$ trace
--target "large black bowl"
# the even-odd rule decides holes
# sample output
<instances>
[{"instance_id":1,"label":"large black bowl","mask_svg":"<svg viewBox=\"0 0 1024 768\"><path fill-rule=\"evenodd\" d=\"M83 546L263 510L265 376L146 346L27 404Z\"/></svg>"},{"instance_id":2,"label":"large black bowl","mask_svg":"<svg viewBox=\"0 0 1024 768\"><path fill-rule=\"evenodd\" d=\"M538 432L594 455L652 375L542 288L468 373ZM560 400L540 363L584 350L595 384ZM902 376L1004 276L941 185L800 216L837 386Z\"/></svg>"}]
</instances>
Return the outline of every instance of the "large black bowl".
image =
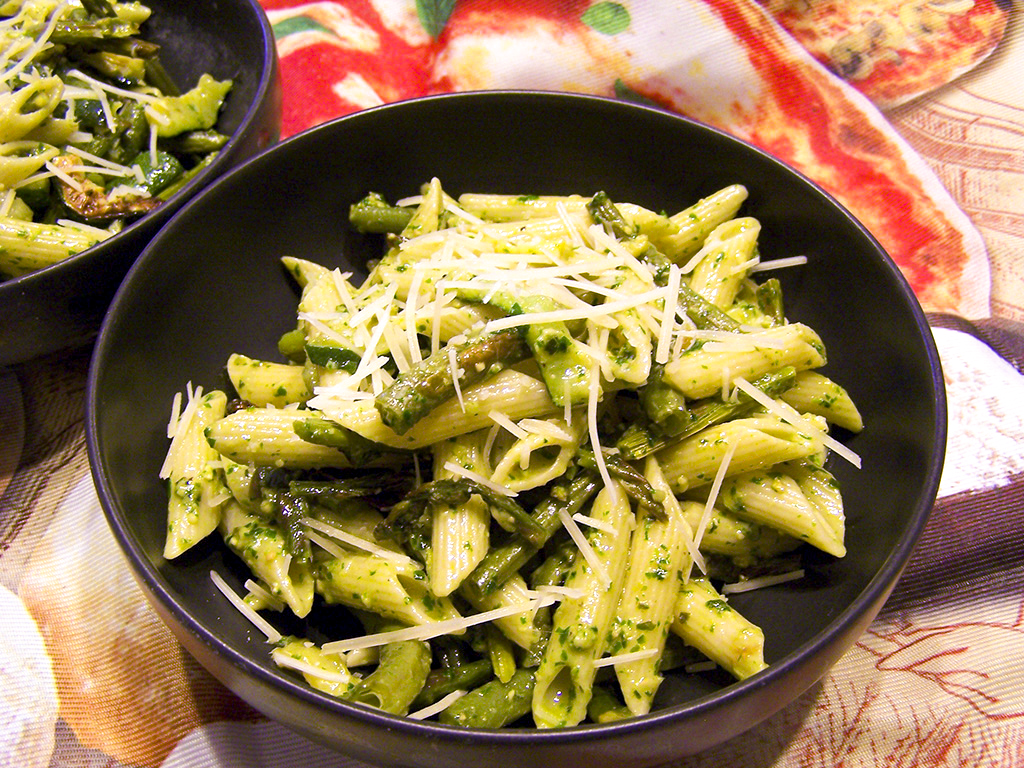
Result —
<instances>
[{"instance_id":1,"label":"large black bowl","mask_svg":"<svg viewBox=\"0 0 1024 768\"><path fill-rule=\"evenodd\" d=\"M143 27L145 38L161 45L161 59L174 81L190 88L203 73L234 81L216 128L232 137L215 160L159 208L98 245L41 270L0 283L0 366L13 364L94 340L107 307L125 274L150 239L184 203L224 171L278 140L280 130L281 90L275 44L269 23L257 0L213 0L209 2L182 2L178 0L145 0L153 14Z\"/></svg>"},{"instance_id":2,"label":"large black bowl","mask_svg":"<svg viewBox=\"0 0 1024 768\"><path fill-rule=\"evenodd\" d=\"M898 269L854 219L810 182L759 151L720 133L661 111L588 97L529 93L480 93L427 98L360 112L289 139L221 179L186 207L148 246L116 296L97 344L89 378L87 436L94 478L114 532L152 603L191 653L227 686L259 710L316 740L373 763L430 767L576 765L595 761L644 766L706 749L749 728L793 700L821 677L868 626L893 587L929 514L939 479L945 441L945 403L938 359L923 313ZM223 384L223 364L231 351L275 359L277 337L294 326L297 297L278 260L284 253L358 271L375 250L347 227L347 206L371 189L395 199L410 194L435 175L449 192L584 193L606 190L612 198L674 212L724 185L740 181L751 190L744 211L763 222L762 253L768 256L807 254L807 265L781 273L789 315L818 329L831 355L826 371L847 386L865 414L866 429L848 443L864 460L861 472L840 461L833 468L845 492L849 553L843 560L816 559L804 581L734 596L731 603L765 629L768 670L738 684L684 674L668 677L651 715L613 724L554 730L467 731L391 716L318 693L272 664L262 637L224 603L207 576L211 568L227 574L237 589L246 575L216 541L177 563L162 559L167 487L156 477L166 449L167 406L188 381L208 387Z\"/></svg>"}]
</instances>

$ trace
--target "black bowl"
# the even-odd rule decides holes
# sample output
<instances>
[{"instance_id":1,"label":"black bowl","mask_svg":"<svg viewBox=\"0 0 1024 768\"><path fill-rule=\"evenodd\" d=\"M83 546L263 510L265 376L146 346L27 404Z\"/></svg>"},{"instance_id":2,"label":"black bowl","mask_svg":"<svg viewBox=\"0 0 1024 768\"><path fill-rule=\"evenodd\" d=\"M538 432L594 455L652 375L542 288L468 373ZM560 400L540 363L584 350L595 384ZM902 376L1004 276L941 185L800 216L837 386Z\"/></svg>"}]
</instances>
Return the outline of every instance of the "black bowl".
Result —
<instances>
[{"instance_id":1,"label":"black bowl","mask_svg":"<svg viewBox=\"0 0 1024 768\"><path fill-rule=\"evenodd\" d=\"M86 344L95 338L107 307L128 269L155 233L190 198L226 170L276 141L280 135L281 89L275 44L270 25L257 0L217 0L207 3L191 3L172 0L146 0L153 14L143 27L145 38L161 45L161 59L174 81L190 88L203 73L234 81L216 128L232 137L216 159L163 205L100 244L36 272L0 282L0 366L14 364L74 346Z\"/></svg>"},{"instance_id":2,"label":"black bowl","mask_svg":"<svg viewBox=\"0 0 1024 768\"><path fill-rule=\"evenodd\" d=\"M143 253L115 298L97 344L88 383L87 439L94 477L111 526L152 604L192 654L231 689L263 713L318 741L373 763L418 766L574 766L592 760L648 765L704 750L746 730L793 700L822 676L867 627L891 591L921 531L935 497L945 445L945 400L937 354L921 309L894 263L851 216L813 184L771 157L722 133L658 110L589 97L518 92L461 94L410 101L357 113L293 137L230 173L184 208ZM788 315L817 329L831 353L826 372L847 386L865 414L866 429L848 443L863 458L863 471L836 462L848 512L847 557L810 562L808 579L730 598L733 605L765 629L768 670L730 686L698 675L669 676L650 715L622 722L557 730L468 731L396 717L321 695L272 664L265 643L241 616L225 609L208 576L211 567L227 574L238 589L245 575L215 542L179 563L162 559L167 488L156 476L166 449L166 405L185 384L221 385L225 360L232 351L275 359L278 336L294 326L296 295L278 261L283 253L358 271L377 246L349 230L346 207L372 189L393 199L413 193L435 175L449 192L590 193L603 188L612 198L674 211L729 183L744 183L751 192L744 211L762 221L762 254L807 254L807 265L781 273Z\"/></svg>"}]
</instances>

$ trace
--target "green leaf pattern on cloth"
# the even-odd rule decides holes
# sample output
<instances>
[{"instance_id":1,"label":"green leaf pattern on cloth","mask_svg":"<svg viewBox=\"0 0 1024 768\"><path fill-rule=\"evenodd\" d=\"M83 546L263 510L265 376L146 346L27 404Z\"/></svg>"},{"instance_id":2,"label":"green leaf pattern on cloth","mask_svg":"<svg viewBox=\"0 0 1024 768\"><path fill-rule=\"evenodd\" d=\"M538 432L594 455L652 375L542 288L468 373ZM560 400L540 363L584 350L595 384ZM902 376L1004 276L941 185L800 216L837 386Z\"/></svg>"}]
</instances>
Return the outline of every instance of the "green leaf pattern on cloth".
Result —
<instances>
[{"instance_id":1,"label":"green leaf pattern on cloth","mask_svg":"<svg viewBox=\"0 0 1024 768\"><path fill-rule=\"evenodd\" d=\"M436 38L440 35L448 21L454 9L456 0L416 0L416 10L421 23L424 29L431 37Z\"/></svg>"},{"instance_id":2,"label":"green leaf pattern on cloth","mask_svg":"<svg viewBox=\"0 0 1024 768\"><path fill-rule=\"evenodd\" d=\"M590 6L581 16L581 21L598 32L607 35L615 35L627 30L631 22L629 11L621 4L616 2L599 2Z\"/></svg>"},{"instance_id":3,"label":"green leaf pattern on cloth","mask_svg":"<svg viewBox=\"0 0 1024 768\"><path fill-rule=\"evenodd\" d=\"M305 32L318 32L330 35L334 33L332 31L311 17L303 15L298 15L286 18L273 25L272 29L275 39L280 40L290 35Z\"/></svg>"}]
</instances>

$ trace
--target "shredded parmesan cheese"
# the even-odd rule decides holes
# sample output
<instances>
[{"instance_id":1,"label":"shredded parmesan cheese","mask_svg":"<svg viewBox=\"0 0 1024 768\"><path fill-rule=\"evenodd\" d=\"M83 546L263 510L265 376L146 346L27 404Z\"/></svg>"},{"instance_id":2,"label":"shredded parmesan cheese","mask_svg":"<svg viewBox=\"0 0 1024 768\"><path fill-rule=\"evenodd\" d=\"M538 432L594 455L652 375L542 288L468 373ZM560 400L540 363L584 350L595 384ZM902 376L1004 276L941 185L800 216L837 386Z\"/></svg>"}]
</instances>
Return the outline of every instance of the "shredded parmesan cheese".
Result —
<instances>
[{"instance_id":1,"label":"shredded parmesan cheese","mask_svg":"<svg viewBox=\"0 0 1024 768\"><path fill-rule=\"evenodd\" d=\"M455 475L474 481L495 492L505 496L514 497L518 495L517 491L513 491L506 487L493 482L489 479L484 477L478 473L464 467L451 461L446 461L443 466L444 469Z\"/></svg>"},{"instance_id":2,"label":"shredded parmesan cheese","mask_svg":"<svg viewBox=\"0 0 1024 768\"><path fill-rule=\"evenodd\" d=\"M467 628L490 622L502 618L532 612L555 602L554 595L522 603L517 603L465 617L441 621L327 643L321 647L325 653L345 653L358 649L385 645L390 643L411 640L426 640L443 635L459 633Z\"/></svg>"},{"instance_id":3,"label":"shredded parmesan cheese","mask_svg":"<svg viewBox=\"0 0 1024 768\"><path fill-rule=\"evenodd\" d=\"M585 515L581 513L576 513L571 516L577 523L613 534L617 533L615 527L605 522L590 516Z\"/></svg>"},{"instance_id":4,"label":"shredded parmesan cheese","mask_svg":"<svg viewBox=\"0 0 1024 768\"><path fill-rule=\"evenodd\" d=\"M740 593L759 589L800 579L804 577L805 573L804 569L798 569L786 573L757 577L747 580L723 585L721 592L725 594Z\"/></svg>"},{"instance_id":5,"label":"shredded parmesan cheese","mask_svg":"<svg viewBox=\"0 0 1024 768\"><path fill-rule=\"evenodd\" d=\"M505 429L517 438L522 439L528 437L529 433L506 416L500 412L491 410L488 414L488 418Z\"/></svg>"},{"instance_id":6,"label":"shredded parmesan cheese","mask_svg":"<svg viewBox=\"0 0 1024 768\"><path fill-rule=\"evenodd\" d=\"M159 473L160 479L168 479L176 456L181 444L181 438L186 432L196 411L203 392L202 386L198 386L193 390L191 382L186 385L187 403L179 421L174 429L172 440ZM180 406L180 396L174 409ZM168 431L172 430L169 425Z\"/></svg>"},{"instance_id":7,"label":"shredded parmesan cheese","mask_svg":"<svg viewBox=\"0 0 1024 768\"><path fill-rule=\"evenodd\" d=\"M268 643L278 643L282 637L278 631L238 596L216 571L212 570L209 573L211 579L217 588L240 613L265 635Z\"/></svg>"},{"instance_id":8,"label":"shredded parmesan cheese","mask_svg":"<svg viewBox=\"0 0 1024 768\"><path fill-rule=\"evenodd\" d=\"M608 586L611 582L610 577L594 550L590 545L582 531L565 509L560 507L558 511L559 518L572 539L576 544L582 556L603 585Z\"/></svg>"},{"instance_id":9,"label":"shredded parmesan cheese","mask_svg":"<svg viewBox=\"0 0 1024 768\"><path fill-rule=\"evenodd\" d=\"M454 345L450 344L446 347L447 354L453 385L460 408L464 414L466 410L464 399L460 383L461 371L457 363L457 351Z\"/></svg>"},{"instance_id":10,"label":"shredded parmesan cheese","mask_svg":"<svg viewBox=\"0 0 1024 768\"><path fill-rule=\"evenodd\" d=\"M672 264L670 268L668 282L666 287L660 331L658 338L655 355L655 361L661 365L669 361L670 347L674 331L682 273L677 264Z\"/></svg>"},{"instance_id":11,"label":"shredded parmesan cheese","mask_svg":"<svg viewBox=\"0 0 1024 768\"><path fill-rule=\"evenodd\" d=\"M383 559L389 560L416 569L423 568L420 564L406 555L383 548L371 541L353 535L335 526L325 523L314 518L304 517L299 521L304 525L350 546L367 552ZM325 540L311 532L306 532L310 539L320 544Z\"/></svg>"},{"instance_id":12,"label":"shredded parmesan cheese","mask_svg":"<svg viewBox=\"0 0 1024 768\"><path fill-rule=\"evenodd\" d=\"M806 256L801 255L790 257L782 258L761 262L751 267L749 272L753 273L802 265L806 264L808 260Z\"/></svg>"},{"instance_id":13,"label":"shredded parmesan cheese","mask_svg":"<svg viewBox=\"0 0 1024 768\"><path fill-rule=\"evenodd\" d=\"M328 682L345 683L351 681L351 675L338 672L331 672L290 656L282 648L272 650L271 657L278 666L295 670L307 675L321 679Z\"/></svg>"},{"instance_id":14,"label":"shredded parmesan cheese","mask_svg":"<svg viewBox=\"0 0 1024 768\"><path fill-rule=\"evenodd\" d=\"M436 702L421 709L407 714L410 719L422 720L431 717L447 709L468 692L464 690L456 690L443 697Z\"/></svg>"},{"instance_id":15,"label":"shredded parmesan cheese","mask_svg":"<svg viewBox=\"0 0 1024 768\"><path fill-rule=\"evenodd\" d=\"M650 648L633 652L619 654L600 658L594 661L593 666L597 668L627 664L637 661L656 657L660 654L657 648Z\"/></svg>"},{"instance_id":16,"label":"shredded parmesan cheese","mask_svg":"<svg viewBox=\"0 0 1024 768\"><path fill-rule=\"evenodd\" d=\"M252 579L247 579L244 583L244 587L248 590L249 594L265 603L273 610L279 611L285 609L285 603Z\"/></svg>"}]
</instances>

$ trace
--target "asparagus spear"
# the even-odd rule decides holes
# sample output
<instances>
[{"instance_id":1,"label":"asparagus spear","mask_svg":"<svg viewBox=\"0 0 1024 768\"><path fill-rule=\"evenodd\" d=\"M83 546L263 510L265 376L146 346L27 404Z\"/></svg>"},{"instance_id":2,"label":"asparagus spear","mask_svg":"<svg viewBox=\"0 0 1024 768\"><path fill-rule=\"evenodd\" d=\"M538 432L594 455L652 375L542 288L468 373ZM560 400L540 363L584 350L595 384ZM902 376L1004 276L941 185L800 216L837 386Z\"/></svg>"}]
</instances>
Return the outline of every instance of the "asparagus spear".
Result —
<instances>
[{"instance_id":1,"label":"asparagus spear","mask_svg":"<svg viewBox=\"0 0 1024 768\"><path fill-rule=\"evenodd\" d=\"M327 419L313 416L296 420L293 425L294 432L304 441L336 449L342 452L354 467L364 466L385 454L387 450L379 444L369 440Z\"/></svg>"},{"instance_id":2,"label":"asparagus spear","mask_svg":"<svg viewBox=\"0 0 1024 768\"><path fill-rule=\"evenodd\" d=\"M356 230L363 233L386 234L400 234L408 224L414 213L413 209L390 205L380 193L372 192L362 199L350 206L349 221Z\"/></svg>"},{"instance_id":3,"label":"asparagus spear","mask_svg":"<svg viewBox=\"0 0 1024 768\"><path fill-rule=\"evenodd\" d=\"M501 586L529 560L560 527L559 509L564 509L570 515L580 511L601 486L601 480L595 471L582 470L570 481L563 480L554 486L548 496L534 507L532 517L546 534L545 542L535 543L519 536L497 546L493 546L464 582L465 587L479 595L487 595Z\"/></svg>"},{"instance_id":4,"label":"asparagus spear","mask_svg":"<svg viewBox=\"0 0 1024 768\"><path fill-rule=\"evenodd\" d=\"M755 295L760 309L766 315L772 319L774 325L780 325L785 322L781 284L777 278L770 278L757 287Z\"/></svg>"},{"instance_id":5,"label":"asparagus spear","mask_svg":"<svg viewBox=\"0 0 1024 768\"><path fill-rule=\"evenodd\" d=\"M457 690L475 689L491 680L494 674L491 662L485 658L480 660L434 670L429 673L423 687L412 704L411 709L416 710L430 705Z\"/></svg>"},{"instance_id":6,"label":"asparagus spear","mask_svg":"<svg viewBox=\"0 0 1024 768\"><path fill-rule=\"evenodd\" d=\"M732 332L739 332L740 324L720 309L685 284L680 285L679 302L687 315L698 328Z\"/></svg>"},{"instance_id":7,"label":"asparagus spear","mask_svg":"<svg viewBox=\"0 0 1024 768\"><path fill-rule=\"evenodd\" d=\"M638 389L638 397L645 414L652 423L657 424L665 435L674 436L683 430L690 421L685 398L678 390L663 381L664 364L652 363L651 371L646 384Z\"/></svg>"},{"instance_id":8,"label":"asparagus spear","mask_svg":"<svg viewBox=\"0 0 1024 768\"><path fill-rule=\"evenodd\" d=\"M516 532L526 540L539 548L550 535L546 529L511 498L497 493L476 482L465 478L453 479L444 478L423 484L394 506L381 526L379 533L401 542L406 538L403 531L408 530L410 523L420 520L428 505L441 505L449 507L456 507L467 502L472 495L480 495L493 511L503 515Z\"/></svg>"},{"instance_id":9,"label":"asparagus spear","mask_svg":"<svg viewBox=\"0 0 1024 768\"><path fill-rule=\"evenodd\" d=\"M432 410L455 395L455 374L459 377L458 386L466 387L493 376L529 356L529 350L518 330L506 330L483 336L467 343L455 351L454 364L447 349L427 358L400 375L391 385L376 397L375 404L383 422L398 434L404 434Z\"/></svg>"},{"instance_id":10,"label":"asparagus spear","mask_svg":"<svg viewBox=\"0 0 1024 768\"><path fill-rule=\"evenodd\" d=\"M90 21L76 20L58 21L48 40L54 44L71 45L103 39L132 37L140 32L137 24L115 18L106 17L94 19Z\"/></svg>"},{"instance_id":11,"label":"asparagus spear","mask_svg":"<svg viewBox=\"0 0 1024 768\"><path fill-rule=\"evenodd\" d=\"M680 431L673 435L666 434L655 424L644 425L632 424L616 443L622 458L629 461L639 460L711 425L744 415L758 407L758 403L741 391L735 401L725 401L715 398L709 398L698 403L687 411L688 422ZM751 383L773 398L795 384L796 370L790 366L776 372L764 375Z\"/></svg>"},{"instance_id":12,"label":"asparagus spear","mask_svg":"<svg viewBox=\"0 0 1024 768\"><path fill-rule=\"evenodd\" d=\"M657 500L654 489L643 475L615 454L602 455L609 474L615 478L623 487L627 494L636 502L638 506L646 510L659 519L665 519L666 515L663 505ZM585 449L580 449L577 455L580 466L593 470L597 469L596 459L592 451Z\"/></svg>"},{"instance_id":13,"label":"asparagus spear","mask_svg":"<svg viewBox=\"0 0 1024 768\"><path fill-rule=\"evenodd\" d=\"M638 230L622 214L604 191L595 194L587 205L588 211L595 222L604 225L617 239L627 241L636 241L638 245L636 256L643 263L650 267L653 273L655 284L666 285L672 262L644 237L640 238Z\"/></svg>"},{"instance_id":14,"label":"asparagus spear","mask_svg":"<svg viewBox=\"0 0 1024 768\"><path fill-rule=\"evenodd\" d=\"M531 711L535 678L533 672L525 669L518 669L507 683L503 683L499 680L493 680L478 688L459 699L438 715L441 723L480 728L499 728L517 720Z\"/></svg>"}]
</instances>

